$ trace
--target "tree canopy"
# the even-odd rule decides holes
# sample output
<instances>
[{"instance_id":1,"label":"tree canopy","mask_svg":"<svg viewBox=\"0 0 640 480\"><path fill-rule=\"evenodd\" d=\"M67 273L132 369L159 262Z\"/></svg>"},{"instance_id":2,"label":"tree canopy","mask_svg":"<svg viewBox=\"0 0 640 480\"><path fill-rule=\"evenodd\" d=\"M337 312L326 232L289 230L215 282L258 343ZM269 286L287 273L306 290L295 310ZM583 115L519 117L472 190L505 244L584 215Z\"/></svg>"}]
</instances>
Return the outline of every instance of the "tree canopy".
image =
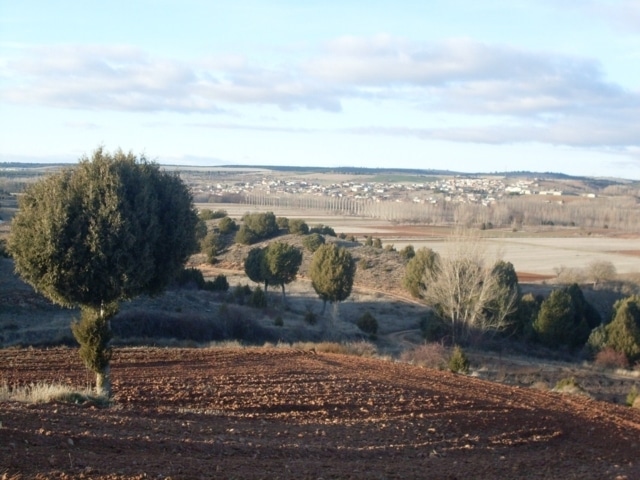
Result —
<instances>
[{"instance_id":1,"label":"tree canopy","mask_svg":"<svg viewBox=\"0 0 640 480\"><path fill-rule=\"evenodd\" d=\"M302 253L300 249L287 243L276 241L269 244L265 250L263 259L265 272L269 283L281 286L283 299L285 295L285 285L294 280L302 261Z\"/></svg>"},{"instance_id":2,"label":"tree canopy","mask_svg":"<svg viewBox=\"0 0 640 480\"><path fill-rule=\"evenodd\" d=\"M120 150L111 155L99 147L90 158L83 157L77 166L44 178L28 188L20 200L20 208L13 220L9 243L16 271L24 280L56 304L67 307L82 306L83 322L73 331L82 347L83 338L91 338L91 348L107 349L109 326L106 319L117 311L117 302L143 294L156 295L165 289L197 247L195 231L198 220L190 192L178 176L161 171L158 165ZM108 363L108 351L96 352L85 356L100 360L87 365L100 375Z\"/></svg>"},{"instance_id":3,"label":"tree canopy","mask_svg":"<svg viewBox=\"0 0 640 480\"><path fill-rule=\"evenodd\" d=\"M319 247L314 254L310 265L309 274L311 278L313 288L324 303L323 312L327 302L332 303L343 301L350 296L356 269L354 260L350 253L344 248L340 247L333 243L328 243Z\"/></svg>"},{"instance_id":4,"label":"tree canopy","mask_svg":"<svg viewBox=\"0 0 640 480\"><path fill-rule=\"evenodd\" d=\"M131 298L141 294L158 294L167 286L196 248L195 229L198 220L189 191L178 176L161 171L158 165L120 150L112 155L98 148L91 158L83 157L77 166L47 177L31 186L20 199L20 208L13 221L10 245L17 273L28 283L55 303L66 307L85 306L97 308L101 305Z\"/></svg>"}]
</instances>

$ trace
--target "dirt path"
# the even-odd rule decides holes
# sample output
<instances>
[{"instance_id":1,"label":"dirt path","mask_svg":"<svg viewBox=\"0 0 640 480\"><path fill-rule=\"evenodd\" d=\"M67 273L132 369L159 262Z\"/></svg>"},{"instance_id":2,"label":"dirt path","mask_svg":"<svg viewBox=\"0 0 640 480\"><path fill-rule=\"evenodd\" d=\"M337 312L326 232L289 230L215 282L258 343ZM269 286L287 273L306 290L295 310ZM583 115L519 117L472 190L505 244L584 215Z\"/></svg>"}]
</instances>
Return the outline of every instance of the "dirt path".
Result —
<instances>
[{"instance_id":1,"label":"dirt path","mask_svg":"<svg viewBox=\"0 0 640 480\"><path fill-rule=\"evenodd\" d=\"M413 478L456 479L517 478L640 479L640 411L579 398L499 385L467 377L377 360L280 349L183 349L129 348L116 350L113 362L115 404L109 409L58 404L31 405L0 403L0 474L10 478L84 478L105 479L128 478L383 478L388 479ZM74 349L0 349L0 383L25 384L34 381L54 381L83 385L87 378Z\"/></svg>"}]
</instances>

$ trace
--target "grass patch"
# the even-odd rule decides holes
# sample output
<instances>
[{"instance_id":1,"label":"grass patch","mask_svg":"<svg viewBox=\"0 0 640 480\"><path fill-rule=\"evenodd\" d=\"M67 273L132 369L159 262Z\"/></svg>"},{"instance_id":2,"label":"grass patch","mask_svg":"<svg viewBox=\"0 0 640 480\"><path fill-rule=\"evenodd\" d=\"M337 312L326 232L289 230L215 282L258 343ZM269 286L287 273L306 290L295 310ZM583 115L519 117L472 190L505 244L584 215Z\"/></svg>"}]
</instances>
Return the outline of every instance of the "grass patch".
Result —
<instances>
[{"instance_id":1,"label":"grass patch","mask_svg":"<svg viewBox=\"0 0 640 480\"><path fill-rule=\"evenodd\" d=\"M10 387L6 383L0 386L0 401L12 401L33 404L39 404L55 402L74 404L78 405L91 404L99 406L109 406L109 401L107 397L95 395L90 389L78 390L65 385L53 383L53 384L40 382L18 387Z\"/></svg>"},{"instance_id":2,"label":"grass patch","mask_svg":"<svg viewBox=\"0 0 640 480\"><path fill-rule=\"evenodd\" d=\"M377 355L377 349L375 345L369 342L363 341L355 341L353 342L345 342L341 343L335 342L296 342L290 345L291 348L306 351L312 351L318 353L329 353L356 356L365 357L373 357Z\"/></svg>"}]
</instances>

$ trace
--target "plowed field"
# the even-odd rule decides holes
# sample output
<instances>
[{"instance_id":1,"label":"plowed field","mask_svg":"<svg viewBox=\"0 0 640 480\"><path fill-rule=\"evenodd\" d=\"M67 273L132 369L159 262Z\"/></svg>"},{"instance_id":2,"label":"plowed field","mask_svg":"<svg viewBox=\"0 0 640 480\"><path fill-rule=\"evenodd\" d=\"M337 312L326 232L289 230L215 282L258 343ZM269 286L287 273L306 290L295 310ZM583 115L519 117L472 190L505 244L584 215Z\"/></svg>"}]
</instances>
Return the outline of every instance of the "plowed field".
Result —
<instances>
[{"instance_id":1,"label":"plowed field","mask_svg":"<svg viewBox=\"0 0 640 480\"><path fill-rule=\"evenodd\" d=\"M0 403L0 478L185 478L449 478L562 478L589 479L640 478L640 411L577 397L499 385L463 376L379 360L281 349L184 349L128 348L116 350L111 366L115 399L111 408L62 404L29 405L12 402ZM86 385L88 379L74 349L0 349L0 381L10 385L41 381Z\"/></svg>"}]
</instances>

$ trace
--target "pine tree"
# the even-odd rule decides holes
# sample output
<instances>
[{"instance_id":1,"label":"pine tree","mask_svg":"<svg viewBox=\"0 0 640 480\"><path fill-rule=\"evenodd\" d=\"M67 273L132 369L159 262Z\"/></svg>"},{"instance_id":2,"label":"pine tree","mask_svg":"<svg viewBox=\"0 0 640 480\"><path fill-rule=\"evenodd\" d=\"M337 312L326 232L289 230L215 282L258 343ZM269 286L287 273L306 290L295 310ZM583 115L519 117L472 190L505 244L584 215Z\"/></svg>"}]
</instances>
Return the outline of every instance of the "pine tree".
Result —
<instances>
[{"instance_id":1,"label":"pine tree","mask_svg":"<svg viewBox=\"0 0 640 480\"><path fill-rule=\"evenodd\" d=\"M349 297L353 284L356 267L352 256L345 248L339 247L333 243L329 243L319 247L314 254L310 265L309 274L311 278L313 287L316 292L323 301L323 308L322 313L324 314L327 302L332 303L340 302Z\"/></svg>"}]
</instances>

